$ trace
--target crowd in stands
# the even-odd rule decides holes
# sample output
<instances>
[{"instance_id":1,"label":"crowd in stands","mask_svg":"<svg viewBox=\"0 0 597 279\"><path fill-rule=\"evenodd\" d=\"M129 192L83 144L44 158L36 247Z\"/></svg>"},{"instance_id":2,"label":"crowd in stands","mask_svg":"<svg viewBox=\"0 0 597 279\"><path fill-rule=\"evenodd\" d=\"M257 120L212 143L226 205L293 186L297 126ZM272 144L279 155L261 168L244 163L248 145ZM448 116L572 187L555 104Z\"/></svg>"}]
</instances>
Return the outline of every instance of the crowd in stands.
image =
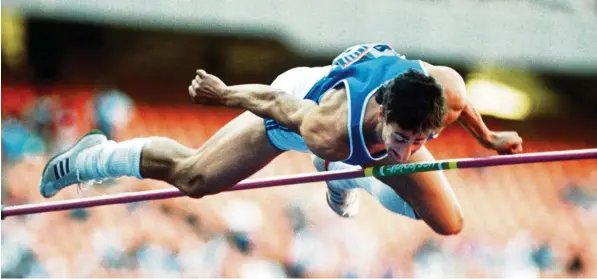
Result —
<instances>
[{"instance_id":1,"label":"crowd in stands","mask_svg":"<svg viewBox=\"0 0 597 279\"><path fill-rule=\"evenodd\" d=\"M392 214L363 192L359 216L349 220L336 216L326 205L324 183L317 183L226 193L197 200L186 198L142 202L6 218L2 223L2 277L345 277L564 277L597 276L597 161L564 162L452 171L447 174L462 205L465 217L465 228L459 235L446 237L435 234L421 222ZM90 129L98 129L114 140L157 135L170 137L196 148L237 113L224 109L198 110L193 107L137 104L123 92L113 89L91 91L75 89L42 96L24 86L2 86L2 205L11 205L46 202L39 194L38 185L43 166L50 156L67 148ZM69 187L51 201L171 187L163 182L122 178L86 188ZM447 130L439 139L428 144L439 159L492 155L474 143L464 130L456 127ZM315 171L307 154L289 153L281 156L253 177L265 177ZM570 149L591 147L585 142L561 142L551 139L525 141L525 151Z\"/></svg>"}]
</instances>

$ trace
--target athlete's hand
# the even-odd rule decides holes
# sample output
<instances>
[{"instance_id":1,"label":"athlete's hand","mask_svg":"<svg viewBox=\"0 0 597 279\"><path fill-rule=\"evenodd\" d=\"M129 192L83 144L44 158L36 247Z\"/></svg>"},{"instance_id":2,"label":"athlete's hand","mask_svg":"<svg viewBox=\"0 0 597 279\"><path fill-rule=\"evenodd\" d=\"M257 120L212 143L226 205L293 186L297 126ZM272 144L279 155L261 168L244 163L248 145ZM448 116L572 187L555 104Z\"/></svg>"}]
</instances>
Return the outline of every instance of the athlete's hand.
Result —
<instances>
[{"instance_id":1,"label":"athlete's hand","mask_svg":"<svg viewBox=\"0 0 597 279\"><path fill-rule=\"evenodd\" d=\"M209 74L203 70L200 69L196 71L196 77L192 80L191 84L188 88L189 94L193 102L197 104L214 105L225 105L227 100L227 85L217 77L213 75Z\"/></svg>"},{"instance_id":2,"label":"athlete's hand","mask_svg":"<svg viewBox=\"0 0 597 279\"><path fill-rule=\"evenodd\" d=\"M510 154L515 154L523 152L523 148L522 145L523 141L517 132L509 131L505 132L491 132L490 136L487 143L487 147L496 151L501 155Z\"/></svg>"}]
</instances>

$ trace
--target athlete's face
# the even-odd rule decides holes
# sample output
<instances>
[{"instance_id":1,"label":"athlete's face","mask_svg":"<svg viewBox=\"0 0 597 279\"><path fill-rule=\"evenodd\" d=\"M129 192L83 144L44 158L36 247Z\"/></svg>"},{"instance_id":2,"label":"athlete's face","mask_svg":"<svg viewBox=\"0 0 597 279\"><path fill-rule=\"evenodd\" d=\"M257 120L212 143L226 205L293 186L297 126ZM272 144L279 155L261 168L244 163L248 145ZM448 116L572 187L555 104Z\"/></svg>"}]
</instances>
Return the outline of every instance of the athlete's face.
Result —
<instances>
[{"instance_id":1,"label":"athlete's face","mask_svg":"<svg viewBox=\"0 0 597 279\"><path fill-rule=\"evenodd\" d=\"M413 154L421 148L426 142L431 132L423 133L417 133L400 128L396 123L388 123L384 121L382 132L382 138L389 156L393 157L397 162L402 163L407 161L410 157Z\"/></svg>"}]
</instances>

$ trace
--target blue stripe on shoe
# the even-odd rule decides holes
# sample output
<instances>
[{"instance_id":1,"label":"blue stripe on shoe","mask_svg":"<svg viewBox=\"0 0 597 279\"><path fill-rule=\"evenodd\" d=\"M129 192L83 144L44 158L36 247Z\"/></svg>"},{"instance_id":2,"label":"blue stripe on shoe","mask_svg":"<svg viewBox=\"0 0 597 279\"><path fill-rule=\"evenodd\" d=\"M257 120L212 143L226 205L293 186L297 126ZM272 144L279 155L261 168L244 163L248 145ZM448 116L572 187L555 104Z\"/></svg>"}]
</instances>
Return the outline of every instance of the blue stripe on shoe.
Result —
<instances>
[{"instance_id":1,"label":"blue stripe on shoe","mask_svg":"<svg viewBox=\"0 0 597 279\"><path fill-rule=\"evenodd\" d=\"M330 195L330 200L338 204L343 204L344 197L342 192L338 192L337 190L332 188L333 187L328 187L328 191Z\"/></svg>"},{"instance_id":2,"label":"blue stripe on shoe","mask_svg":"<svg viewBox=\"0 0 597 279\"><path fill-rule=\"evenodd\" d=\"M66 165L65 169L66 167L66 172L67 174L70 173L69 162L69 158L67 158L65 162Z\"/></svg>"},{"instance_id":3,"label":"blue stripe on shoe","mask_svg":"<svg viewBox=\"0 0 597 279\"><path fill-rule=\"evenodd\" d=\"M65 176L64 165L64 161L61 161L60 164L60 172L61 176Z\"/></svg>"},{"instance_id":4,"label":"blue stripe on shoe","mask_svg":"<svg viewBox=\"0 0 597 279\"><path fill-rule=\"evenodd\" d=\"M57 165L54 165L53 168L56 180L58 180L60 177L58 173L58 170Z\"/></svg>"}]
</instances>

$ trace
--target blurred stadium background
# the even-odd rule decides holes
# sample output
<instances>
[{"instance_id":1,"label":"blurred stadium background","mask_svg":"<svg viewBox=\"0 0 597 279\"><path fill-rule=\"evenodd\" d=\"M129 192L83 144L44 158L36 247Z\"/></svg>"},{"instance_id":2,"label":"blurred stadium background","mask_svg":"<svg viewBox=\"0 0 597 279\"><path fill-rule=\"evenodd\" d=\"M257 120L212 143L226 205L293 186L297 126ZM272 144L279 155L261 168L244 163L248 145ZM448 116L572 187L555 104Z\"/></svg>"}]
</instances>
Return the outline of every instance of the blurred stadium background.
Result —
<instances>
[{"instance_id":1,"label":"blurred stadium background","mask_svg":"<svg viewBox=\"0 0 597 279\"><path fill-rule=\"evenodd\" d=\"M333 57L354 43L387 42L407 57L452 66L466 78L469 95L492 129L515 129L523 136L527 152L597 147L597 3L591 0L454 0L286 1L258 0L151 1L3 0L2 5L2 205L42 202L37 185L45 161L91 129L100 129L116 140L158 135L171 137L195 148L241 111L190 105L186 89L197 68L205 68L229 83L269 83L279 74L292 67L329 64ZM337 217L327 207L323 182L223 194L198 200L183 198L27 216L2 220L2 277L493 277L597 277L597 161L591 160L451 171L447 173L465 212L465 229L457 236L441 237L422 224L388 212L367 194L361 195L361 212L353 221ZM428 145L438 159L493 155L475 143L461 127L454 126ZM70 188L51 200L171 187L154 181L120 179L80 191ZM254 176L265 177L315 171L307 155L288 152Z\"/></svg>"}]
</instances>

